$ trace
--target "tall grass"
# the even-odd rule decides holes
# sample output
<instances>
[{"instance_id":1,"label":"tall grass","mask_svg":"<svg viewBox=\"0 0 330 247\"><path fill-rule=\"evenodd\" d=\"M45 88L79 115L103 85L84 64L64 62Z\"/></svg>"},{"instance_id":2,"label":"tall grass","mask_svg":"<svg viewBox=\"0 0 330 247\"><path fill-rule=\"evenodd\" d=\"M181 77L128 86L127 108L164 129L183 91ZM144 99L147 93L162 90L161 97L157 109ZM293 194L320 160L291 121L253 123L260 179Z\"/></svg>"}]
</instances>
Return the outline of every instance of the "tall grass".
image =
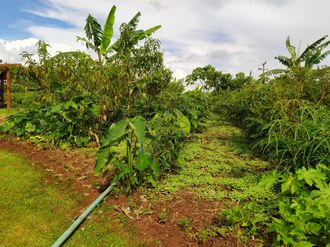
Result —
<instances>
[{"instance_id":1,"label":"tall grass","mask_svg":"<svg viewBox=\"0 0 330 247\"><path fill-rule=\"evenodd\" d=\"M330 164L330 128L329 109L323 106L319 107L309 101L293 99L291 100L283 100L277 103L267 117L271 121L260 128L268 134L266 136L255 143L254 148L258 149L263 154L275 160L279 167L283 169L299 168L306 165L315 167L318 163Z\"/></svg>"}]
</instances>

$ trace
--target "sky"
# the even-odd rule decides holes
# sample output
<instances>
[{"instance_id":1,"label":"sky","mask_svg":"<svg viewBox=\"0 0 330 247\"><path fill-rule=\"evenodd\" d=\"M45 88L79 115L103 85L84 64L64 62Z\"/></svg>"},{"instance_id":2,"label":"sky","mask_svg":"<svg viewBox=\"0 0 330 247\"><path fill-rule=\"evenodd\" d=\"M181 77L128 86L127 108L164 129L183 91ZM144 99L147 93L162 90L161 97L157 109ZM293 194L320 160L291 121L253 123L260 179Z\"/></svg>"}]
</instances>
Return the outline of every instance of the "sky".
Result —
<instances>
[{"instance_id":1,"label":"sky","mask_svg":"<svg viewBox=\"0 0 330 247\"><path fill-rule=\"evenodd\" d=\"M36 44L40 39L51 45L50 51L53 56L58 52L81 50L93 54L82 43L78 42L76 36L84 36L84 30L85 20L90 12L99 22L103 24L112 6L117 5L115 24L115 36L118 32L121 22L128 22L139 10L142 15L140 19L139 28L146 29L160 24L162 28L152 35L161 41L161 48L164 52L165 63L174 73L174 77L181 78L189 74L197 67L203 67L210 64L220 71L233 74L243 72L247 74L252 73L255 78L261 73L262 63L267 62L264 68L269 69L281 68L280 63L273 58L278 55L289 56L285 43L286 38L290 34L291 43L302 51L310 44L325 35L330 34L330 0L175 0L31 0L10 0L1 2L0 25L0 58L5 63L24 63L20 55L24 51L31 53L36 53ZM320 65L330 65L329 57Z\"/></svg>"}]
</instances>

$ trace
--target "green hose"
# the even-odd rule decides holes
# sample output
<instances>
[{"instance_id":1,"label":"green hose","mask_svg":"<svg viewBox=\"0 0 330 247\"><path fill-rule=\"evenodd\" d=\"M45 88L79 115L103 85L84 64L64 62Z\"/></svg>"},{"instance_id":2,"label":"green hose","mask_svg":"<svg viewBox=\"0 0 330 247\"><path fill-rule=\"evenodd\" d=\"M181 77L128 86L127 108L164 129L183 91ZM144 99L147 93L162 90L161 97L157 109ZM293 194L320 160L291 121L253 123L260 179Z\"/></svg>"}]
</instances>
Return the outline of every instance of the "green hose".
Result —
<instances>
[{"instance_id":1,"label":"green hose","mask_svg":"<svg viewBox=\"0 0 330 247\"><path fill-rule=\"evenodd\" d=\"M52 246L53 247L58 247L62 245L68 238L73 232L82 222L91 212L110 192L116 184L116 181L115 181L87 208L73 223L62 235Z\"/></svg>"}]
</instances>

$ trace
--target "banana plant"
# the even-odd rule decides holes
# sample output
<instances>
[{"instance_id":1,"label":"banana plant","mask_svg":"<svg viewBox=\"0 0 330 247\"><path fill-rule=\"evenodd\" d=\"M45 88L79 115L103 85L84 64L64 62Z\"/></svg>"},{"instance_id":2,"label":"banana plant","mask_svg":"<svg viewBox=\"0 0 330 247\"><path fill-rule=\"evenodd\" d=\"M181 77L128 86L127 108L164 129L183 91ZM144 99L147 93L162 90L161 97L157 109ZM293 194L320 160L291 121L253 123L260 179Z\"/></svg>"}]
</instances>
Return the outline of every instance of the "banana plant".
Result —
<instances>
[{"instance_id":1,"label":"banana plant","mask_svg":"<svg viewBox=\"0 0 330 247\"><path fill-rule=\"evenodd\" d=\"M107 54L113 52L117 52L120 50L122 42L126 42L131 48L138 43L139 40L143 40L161 27L160 25L151 28L146 30L136 30L139 18L141 15L140 11L133 17L129 23L123 23L121 26L122 31L124 30L130 34L131 39L129 40L125 39L122 35L123 31L117 41L111 44L112 37L113 39L116 7L115 4L111 9L104 25L103 30L97 19L90 14L88 16L86 19L86 24L84 28L86 36L86 38L81 37L77 36L77 41L81 41L85 43L86 47L93 49L97 53L99 62L102 65L104 62Z\"/></svg>"},{"instance_id":2,"label":"banana plant","mask_svg":"<svg viewBox=\"0 0 330 247\"><path fill-rule=\"evenodd\" d=\"M84 38L77 36L77 41L81 41L85 43L86 47L93 49L97 53L98 57L99 63L102 64L104 59L103 60L102 56L106 51L110 44L114 33L113 29L115 20L115 16L116 6L114 5L111 9L104 25L103 32L101 26L95 17L93 17L90 13L86 19L86 24L84 28L85 32L87 38Z\"/></svg>"},{"instance_id":3,"label":"banana plant","mask_svg":"<svg viewBox=\"0 0 330 247\"><path fill-rule=\"evenodd\" d=\"M141 16L141 12L139 12L127 23L122 23L120 27L120 35L118 39L108 48L107 53L114 53L107 60L111 61L115 60L118 56L119 55L127 55L132 48L136 45L137 45L139 41L144 39L150 36L151 35L160 28L161 28L161 24L153 27L146 30L137 30L138 23Z\"/></svg>"},{"instance_id":4,"label":"banana plant","mask_svg":"<svg viewBox=\"0 0 330 247\"><path fill-rule=\"evenodd\" d=\"M286 47L290 55L290 57L285 56L281 55L275 57L281 64L287 67L286 69L274 69L266 72L261 76L271 76L281 74L286 74L299 69L303 68L311 71L314 66L320 64L322 60L323 60L330 54L330 50L324 51L324 49L330 44L330 40L326 41L328 36L326 35L309 45L308 45L306 49L300 54L299 49L296 51L296 47L292 45L290 40L290 36L287 37L286 42Z\"/></svg>"},{"instance_id":5,"label":"banana plant","mask_svg":"<svg viewBox=\"0 0 330 247\"><path fill-rule=\"evenodd\" d=\"M145 120L141 117L136 117L132 119L124 119L112 125L107 134L103 139L101 148L98 150L96 164L94 168L94 174L98 176L102 171L105 172L108 170L110 164L115 165L118 171L114 179L114 180L119 181L126 193L130 192L131 190L144 182L154 185L155 183L155 178L159 176L159 170L157 164L152 161L147 154L144 153L143 144L146 138L146 125ZM122 143L120 142L125 142L126 146L126 155L122 159L112 151L112 147Z\"/></svg>"}]
</instances>

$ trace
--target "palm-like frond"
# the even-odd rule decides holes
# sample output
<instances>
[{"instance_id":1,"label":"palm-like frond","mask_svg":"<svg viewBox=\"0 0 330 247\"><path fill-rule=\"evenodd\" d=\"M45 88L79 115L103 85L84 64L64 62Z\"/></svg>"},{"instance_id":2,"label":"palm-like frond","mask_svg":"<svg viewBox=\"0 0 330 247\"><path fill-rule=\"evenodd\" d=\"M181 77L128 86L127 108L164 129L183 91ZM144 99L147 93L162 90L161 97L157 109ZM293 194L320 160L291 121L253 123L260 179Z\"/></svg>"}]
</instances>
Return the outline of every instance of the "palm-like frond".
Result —
<instances>
[{"instance_id":1,"label":"palm-like frond","mask_svg":"<svg viewBox=\"0 0 330 247\"><path fill-rule=\"evenodd\" d=\"M291 59L285 56L279 55L280 56L276 56L275 59L276 59L282 64L288 67L291 67L293 64Z\"/></svg>"},{"instance_id":2,"label":"palm-like frond","mask_svg":"<svg viewBox=\"0 0 330 247\"><path fill-rule=\"evenodd\" d=\"M329 50L325 52L320 55L317 61L317 65L318 64L322 61L329 55L330 55L330 50Z\"/></svg>"},{"instance_id":3,"label":"palm-like frond","mask_svg":"<svg viewBox=\"0 0 330 247\"><path fill-rule=\"evenodd\" d=\"M101 45L100 49L100 53L103 54L105 53L107 49L111 42L111 40L113 36L114 30L113 32L113 27L115 19L115 16L116 6L113 6L110 11L108 15L107 19L105 23L102 35Z\"/></svg>"},{"instance_id":4,"label":"palm-like frond","mask_svg":"<svg viewBox=\"0 0 330 247\"><path fill-rule=\"evenodd\" d=\"M289 70L287 69L272 69L274 70L270 70L265 72L260 75L262 77L276 76L279 75L284 74L289 72Z\"/></svg>"},{"instance_id":5,"label":"palm-like frond","mask_svg":"<svg viewBox=\"0 0 330 247\"><path fill-rule=\"evenodd\" d=\"M297 56L296 53L296 49L295 47L291 45L290 38L290 36L288 36L286 40L286 46L293 60L296 60Z\"/></svg>"},{"instance_id":6,"label":"palm-like frond","mask_svg":"<svg viewBox=\"0 0 330 247\"><path fill-rule=\"evenodd\" d=\"M90 13L86 19L86 24L84 28L86 36L88 40L92 41L95 47L99 47L101 45L102 35L102 31L101 26L95 18L94 18Z\"/></svg>"},{"instance_id":7,"label":"palm-like frond","mask_svg":"<svg viewBox=\"0 0 330 247\"><path fill-rule=\"evenodd\" d=\"M139 40L145 39L145 38L150 36L151 35L156 31L161 28L161 25L156 25L158 26L155 26L144 31L143 32L143 33L139 35Z\"/></svg>"},{"instance_id":8,"label":"palm-like frond","mask_svg":"<svg viewBox=\"0 0 330 247\"><path fill-rule=\"evenodd\" d=\"M304 51L300 56L299 58L301 61L305 59L305 57L309 56L310 53L314 51L313 50L317 49L317 48L322 42L323 41L329 36L327 35L324 36L307 47Z\"/></svg>"},{"instance_id":9,"label":"palm-like frond","mask_svg":"<svg viewBox=\"0 0 330 247\"><path fill-rule=\"evenodd\" d=\"M78 36L77 37L77 41L81 41L85 43L87 49L91 48L91 49L95 50L96 48L90 41L85 38Z\"/></svg>"},{"instance_id":10,"label":"palm-like frond","mask_svg":"<svg viewBox=\"0 0 330 247\"><path fill-rule=\"evenodd\" d=\"M139 22L139 17L140 19L141 13L139 12L125 25L124 25L126 30L130 32L131 32L135 31Z\"/></svg>"}]
</instances>

